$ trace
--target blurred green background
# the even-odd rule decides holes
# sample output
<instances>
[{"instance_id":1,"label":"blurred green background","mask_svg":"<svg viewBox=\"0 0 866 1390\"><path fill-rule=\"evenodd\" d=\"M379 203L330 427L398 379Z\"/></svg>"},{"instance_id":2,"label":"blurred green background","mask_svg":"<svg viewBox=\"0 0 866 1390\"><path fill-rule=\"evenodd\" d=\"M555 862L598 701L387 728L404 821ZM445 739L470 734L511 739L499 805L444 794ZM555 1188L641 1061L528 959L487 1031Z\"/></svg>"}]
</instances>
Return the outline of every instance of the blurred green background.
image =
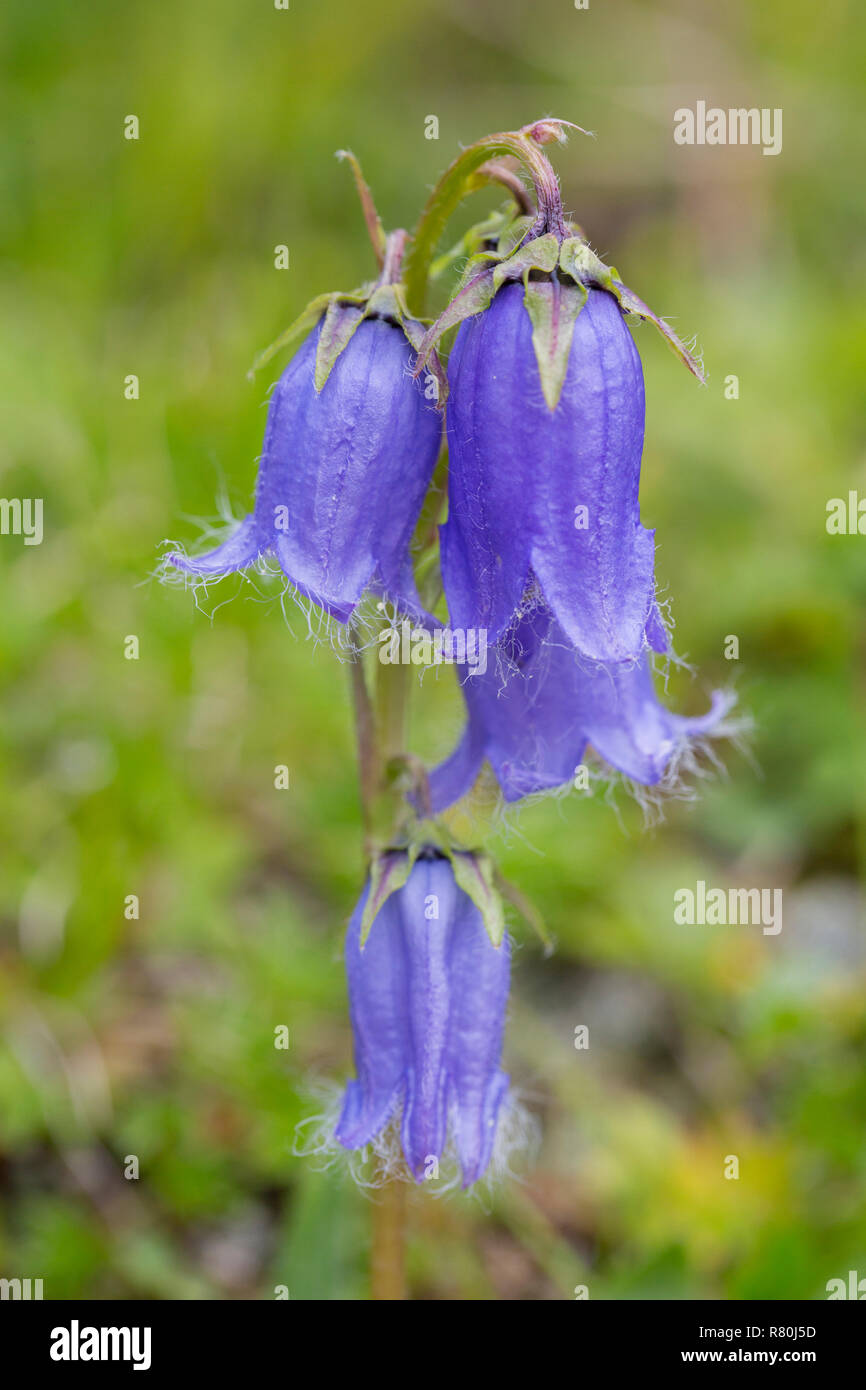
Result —
<instances>
[{"instance_id":1,"label":"blurred green background","mask_svg":"<svg viewBox=\"0 0 866 1390\"><path fill-rule=\"evenodd\" d=\"M411 226L438 172L474 137L555 112L597 132L554 153L568 207L633 288L704 349L710 384L701 391L648 327L637 329L649 393L642 517L658 530L660 579L673 598L677 647L697 668L670 681L677 708L698 710L711 687L733 682L755 725L749 755L726 749L727 771L651 829L622 792L532 804L490 841L503 867L545 913L558 949L548 960L520 923L505 1063L543 1125L537 1162L486 1200L418 1193L410 1209L409 1265L413 1298L567 1299L584 1283L593 1298L824 1298L828 1279L866 1270L866 943L862 897L865 538L826 534L826 501L866 487L864 441L864 17L852 0L687 3L460 0L290 0L183 0L168 4L10 0L2 22L0 495L45 498L44 544L1 537L0 1275L44 1278L45 1297L268 1298L283 1284L294 1298L367 1298L371 1204L337 1171L322 1173L290 1151L312 1077L344 1079L352 1067L340 941L362 874L346 676L294 612L230 579L203 605L152 580L165 537L193 545L222 496L239 515L251 497L270 372L247 382L249 362L316 294L367 279L372 264L348 171L332 155L347 144L359 155L387 224ZM783 152L674 145L673 111L697 102L784 109ZM697 881L784 888L784 930L674 925L673 892ZM416 748L432 757L449 751L461 719L447 672L415 701ZM290 790L274 790L274 765L290 767ZM290 246L290 270L274 269L274 246ZM478 195L462 225L499 201ZM140 118L140 140L122 138L128 114ZM578 1024L590 1025L590 1050L573 1047ZM274 1049L276 1025L290 1028L290 1050ZM141 399L124 399L124 378L135 373ZM739 1180L724 1179L726 1155L739 1157ZM739 661L724 660L727 636L739 637ZM126 1156L139 1156L139 1180L124 1178Z\"/></svg>"}]
</instances>

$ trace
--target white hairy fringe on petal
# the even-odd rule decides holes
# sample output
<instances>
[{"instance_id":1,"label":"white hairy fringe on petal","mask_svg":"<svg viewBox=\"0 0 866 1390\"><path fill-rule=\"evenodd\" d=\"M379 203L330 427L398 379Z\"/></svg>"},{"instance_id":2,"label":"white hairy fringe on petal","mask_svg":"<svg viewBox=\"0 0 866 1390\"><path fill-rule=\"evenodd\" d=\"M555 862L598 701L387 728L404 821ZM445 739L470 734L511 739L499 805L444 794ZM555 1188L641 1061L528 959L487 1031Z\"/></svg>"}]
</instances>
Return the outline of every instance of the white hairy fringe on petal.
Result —
<instances>
[{"instance_id":1,"label":"white hairy fringe on petal","mask_svg":"<svg viewBox=\"0 0 866 1390\"><path fill-rule=\"evenodd\" d=\"M402 618L389 606L380 608L372 597L365 596L347 624L337 621L306 596L299 593L271 556L263 555L246 568L221 575L194 575L173 565L165 553L152 572L152 577L162 584L191 591L197 609L212 620L218 609L240 595L257 602L279 605L290 634L295 636L286 600L306 620L307 640L330 649L340 661L351 660L356 652L374 644L385 614L390 625L398 626ZM191 518L201 531L200 542L196 544L195 553L207 553L227 540L241 521L220 501L220 523L212 523L200 518ZM190 558L185 545L166 539L162 549ZM211 601L215 591L219 596L219 602Z\"/></svg>"},{"instance_id":2,"label":"white hairy fringe on petal","mask_svg":"<svg viewBox=\"0 0 866 1390\"><path fill-rule=\"evenodd\" d=\"M727 777L727 770L715 746L719 740L725 740L744 754L748 754L748 736L754 725L748 716L734 714L736 696L729 690L730 706L712 730L699 735L682 734L667 763L662 777L656 784L648 785L635 781L600 759L590 745L584 752L582 763L586 769L588 786L576 789L569 783L550 789L532 793L510 804L501 797L495 813L500 828L509 836L517 833L516 815L522 809L537 802L551 800L562 802L576 794L585 799L601 794L605 802L615 813L622 829L626 829L617 795L622 792L641 809L645 830L664 823L666 805L672 801L689 802L699 799L700 784L718 777Z\"/></svg>"},{"instance_id":3,"label":"white hairy fringe on petal","mask_svg":"<svg viewBox=\"0 0 866 1390\"><path fill-rule=\"evenodd\" d=\"M485 831L491 822L510 840L513 836L528 844L519 829L518 816L523 809L540 801L562 801L575 794L587 799L601 792L625 830L616 795L623 790L641 808L646 829L663 822L666 802L691 801L698 798L697 784L727 773L716 747L719 740L726 740L743 753L748 754L748 736L754 726L749 716L734 713L736 694L729 688L725 693L726 707L713 729L697 735L683 732L669 759L660 782L650 786L635 781L601 760L589 744L581 761L587 772L588 786L576 789L570 782L528 794L510 803L501 796L491 766L485 762L471 794L461 805L471 823L476 818ZM690 662L676 653L672 644L663 656L646 647L638 660L650 659L654 675L660 678L661 687L667 695L671 668L682 669L694 673ZM504 689L508 680L521 679L520 668L496 648L497 673ZM545 601L535 581L528 586L518 613L523 617ZM669 638L675 626L670 599L656 591L655 600ZM480 791L483 810L479 819L474 812L473 804ZM563 645L547 639L547 648Z\"/></svg>"},{"instance_id":4,"label":"white hairy fringe on petal","mask_svg":"<svg viewBox=\"0 0 866 1390\"><path fill-rule=\"evenodd\" d=\"M406 1165L400 1137L402 1106L398 1103L388 1123L364 1148L348 1150L334 1137L343 1103L344 1090L338 1083L321 1080L307 1085L308 1096L321 1107L319 1112L297 1124L292 1152L297 1156L311 1158L319 1169L341 1169L349 1174L359 1188L371 1195L389 1183L399 1181L430 1192L437 1197L460 1189L462 1178L450 1123L447 1144L439 1163L439 1175L418 1184ZM535 1158L540 1142L540 1125L514 1088L509 1088L500 1110L490 1164L482 1177L466 1193L480 1200L505 1181L524 1181L512 1164L527 1165Z\"/></svg>"}]
</instances>

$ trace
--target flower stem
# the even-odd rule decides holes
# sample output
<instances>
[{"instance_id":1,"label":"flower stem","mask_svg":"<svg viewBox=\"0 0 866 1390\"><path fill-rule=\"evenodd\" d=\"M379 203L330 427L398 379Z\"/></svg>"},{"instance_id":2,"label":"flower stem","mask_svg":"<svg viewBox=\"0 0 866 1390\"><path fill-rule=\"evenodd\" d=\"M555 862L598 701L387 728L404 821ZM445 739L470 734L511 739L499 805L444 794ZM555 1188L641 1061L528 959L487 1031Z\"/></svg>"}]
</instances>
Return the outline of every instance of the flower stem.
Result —
<instances>
[{"instance_id":1,"label":"flower stem","mask_svg":"<svg viewBox=\"0 0 866 1390\"><path fill-rule=\"evenodd\" d=\"M406 1191L405 1184L391 1180L384 1186L374 1207L371 1271L371 1296L374 1301L403 1301L407 1296L405 1273L405 1231Z\"/></svg>"},{"instance_id":2,"label":"flower stem","mask_svg":"<svg viewBox=\"0 0 866 1390\"><path fill-rule=\"evenodd\" d=\"M366 679L361 651L353 642L349 664L350 684L353 702L358 760L359 787L364 833L364 846L365 858L369 858L372 848L375 803L378 789L379 775L379 758L375 717Z\"/></svg>"},{"instance_id":3,"label":"flower stem","mask_svg":"<svg viewBox=\"0 0 866 1390\"><path fill-rule=\"evenodd\" d=\"M406 756L411 671L402 665L378 663L375 681L375 703L371 697L361 650L353 642L350 663L350 684L354 710L364 837L364 854L367 861L381 844L376 839L384 833L385 840L393 840L398 830L403 807L403 792L392 784L389 769L392 760ZM402 1182L386 1181L372 1212L371 1297L377 1301L397 1301L406 1299L405 1264L405 1190Z\"/></svg>"},{"instance_id":4,"label":"flower stem","mask_svg":"<svg viewBox=\"0 0 866 1390\"><path fill-rule=\"evenodd\" d=\"M376 714L377 738L381 763L381 776L384 790L388 784L388 767L391 761L405 752L407 743L411 669L401 663L378 664L376 684Z\"/></svg>"},{"instance_id":5,"label":"flower stem","mask_svg":"<svg viewBox=\"0 0 866 1390\"><path fill-rule=\"evenodd\" d=\"M410 313L423 317L429 267L448 219L465 196L478 187L477 174L494 158L506 156L516 158L532 179L538 212L532 237L549 230L563 237L567 236L556 174L539 146L561 136L567 123L551 120L536 123L521 130L490 135L467 147L449 167L437 183L418 222L405 266L404 280Z\"/></svg>"}]
</instances>

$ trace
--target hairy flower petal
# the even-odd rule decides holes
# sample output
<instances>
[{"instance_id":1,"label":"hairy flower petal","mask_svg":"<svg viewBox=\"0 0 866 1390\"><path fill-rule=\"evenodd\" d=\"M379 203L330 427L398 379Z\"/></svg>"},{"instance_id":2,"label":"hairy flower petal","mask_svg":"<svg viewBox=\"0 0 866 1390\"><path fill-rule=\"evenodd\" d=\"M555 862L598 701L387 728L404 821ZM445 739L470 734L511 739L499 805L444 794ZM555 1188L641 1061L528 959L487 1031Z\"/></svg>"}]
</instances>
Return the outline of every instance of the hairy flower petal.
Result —
<instances>
[{"instance_id":1,"label":"hairy flower petal","mask_svg":"<svg viewBox=\"0 0 866 1390\"><path fill-rule=\"evenodd\" d=\"M571 781L588 744L612 767L633 781L652 787L662 781L676 754L692 739L715 732L731 705L731 697L717 691L706 715L687 718L670 713L656 696L648 656L622 663L592 663L575 651L568 637L547 607L537 605L515 622L483 675L460 669L462 690L467 709L467 726L455 752L429 776L433 809L439 812L468 791L485 759L491 764L507 801L561 786Z\"/></svg>"},{"instance_id":2,"label":"hairy flower petal","mask_svg":"<svg viewBox=\"0 0 866 1390\"><path fill-rule=\"evenodd\" d=\"M321 325L310 335L284 371L271 397L259 471L254 512L224 545L202 557L171 556L172 563L195 576L213 576L244 567L266 552L273 553L287 578L302 593L341 621L346 621L369 587L414 617L425 618L409 564L409 544L437 458L441 434L441 419L410 372L415 355L400 327L373 316L359 324L320 392L315 389L314 370Z\"/></svg>"},{"instance_id":3,"label":"hairy flower petal","mask_svg":"<svg viewBox=\"0 0 866 1390\"><path fill-rule=\"evenodd\" d=\"M491 644L506 631L533 573L555 616L577 650L590 659L609 662L634 659L645 647L654 601L654 535L640 524L638 493L644 426L644 390L640 359L616 299L603 290L592 289L576 319L566 374L557 406L550 410L543 393L522 286L511 284L500 290L487 310L461 327L449 367L449 517L441 535L443 579L452 622L458 627L486 627Z\"/></svg>"}]
</instances>

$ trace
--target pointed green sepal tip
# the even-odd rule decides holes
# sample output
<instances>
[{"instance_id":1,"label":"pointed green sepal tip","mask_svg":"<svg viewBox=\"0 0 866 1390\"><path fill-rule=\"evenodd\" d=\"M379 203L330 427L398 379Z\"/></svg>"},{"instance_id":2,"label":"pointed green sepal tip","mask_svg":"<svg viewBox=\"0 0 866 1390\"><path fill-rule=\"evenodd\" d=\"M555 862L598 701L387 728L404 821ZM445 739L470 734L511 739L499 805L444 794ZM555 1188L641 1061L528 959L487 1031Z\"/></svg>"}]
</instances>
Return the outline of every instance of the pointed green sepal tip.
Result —
<instances>
[{"instance_id":1,"label":"pointed green sepal tip","mask_svg":"<svg viewBox=\"0 0 866 1390\"><path fill-rule=\"evenodd\" d=\"M658 316L632 291L622 282L615 267L607 266L582 239L576 237L563 240L560 251L560 269L577 283L606 290L616 298L622 310L654 325L670 347L702 385L706 379L700 359L679 337L667 322Z\"/></svg>"},{"instance_id":2,"label":"pointed green sepal tip","mask_svg":"<svg viewBox=\"0 0 866 1390\"><path fill-rule=\"evenodd\" d=\"M498 948L504 939L505 927L504 910L501 896L496 886L496 871L491 859L485 854L450 849L445 850L451 862L457 884L467 895L479 910L487 933L493 945Z\"/></svg>"},{"instance_id":3,"label":"pointed green sepal tip","mask_svg":"<svg viewBox=\"0 0 866 1390\"><path fill-rule=\"evenodd\" d=\"M494 286L496 291L507 281L521 278L532 270L550 274L557 265L559 257L559 241L553 233L548 233L523 244L497 265L494 274Z\"/></svg>"},{"instance_id":4,"label":"pointed green sepal tip","mask_svg":"<svg viewBox=\"0 0 866 1390\"><path fill-rule=\"evenodd\" d=\"M543 394L549 410L554 411L558 405L568 368L576 321L587 300L588 292L585 286L575 283L570 284L556 278L541 280L531 280L526 274L524 302L532 324L532 342L539 370Z\"/></svg>"},{"instance_id":5,"label":"pointed green sepal tip","mask_svg":"<svg viewBox=\"0 0 866 1390\"><path fill-rule=\"evenodd\" d=\"M327 311L333 302L340 298L340 294L331 292L319 296L312 300L287 329L265 349L257 355L247 374L247 379L252 381L257 371L273 358L280 350L294 342L298 337L310 331Z\"/></svg>"},{"instance_id":6,"label":"pointed green sepal tip","mask_svg":"<svg viewBox=\"0 0 866 1390\"><path fill-rule=\"evenodd\" d=\"M536 933L543 944L545 958L554 952L554 943L548 931L541 913L519 888L504 876L500 871L496 869L495 874L496 886L504 899L511 903L525 921Z\"/></svg>"},{"instance_id":7,"label":"pointed green sepal tip","mask_svg":"<svg viewBox=\"0 0 866 1390\"><path fill-rule=\"evenodd\" d=\"M556 268L559 252L559 241L551 232L512 249L507 240L508 254L503 257L498 250L477 251L469 260L457 292L423 338L415 370L416 376L424 370L431 355L445 333L487 309L497 291L508 281L520 279L532 271L549 274Z\"/></svg>"},{"instance_id":8,"label":"pointed green sepal tip","mask_svg":"<svg viewBox=\"0 0 866 1390\"><path fill-rule=\"evenodd\" d=\"M377 916L391 895L406 884L419 852L419 847L411 845L404 849L384 852L374 855L370 865L368 894L360 926L360 949L364 947Z\"/></svg>"},{"instance_id":9,"label":"pointed green sepal tip","mask_svg":"<svg viewBox=\"0 0 866 1390\"><path fill-rule=\"evenodd\" d=\"M363 301L354 303L346 300L334 300L329 305L325 314L317 346L314 376L314 384L318 393L322 390L338 357L348 344L356 329L365 317L365 308Z\"/></svg>"},{"instance_id":10,"label":"pointed green sepal tip","mask_svg":"<svg viewBox=\"0 0 866 1390\"><path fill-rule=\"evenodd\" d=\"M251 381L257 370L273 358L279 351L310 331L323 319L322 329L317 347L313 382L318 393L324 388L336 362L363 320L376 317L386 319L400 327L413 350L418 354L423 345L428 325L409 316L401 283L360 287L357 291L328 293L313 300L287 330L257 357L247 375ZM447 377L432 344L425 356L423 366L436 378L438 403L443 402L447 389Z\"/></svg>"}]
</instances>

